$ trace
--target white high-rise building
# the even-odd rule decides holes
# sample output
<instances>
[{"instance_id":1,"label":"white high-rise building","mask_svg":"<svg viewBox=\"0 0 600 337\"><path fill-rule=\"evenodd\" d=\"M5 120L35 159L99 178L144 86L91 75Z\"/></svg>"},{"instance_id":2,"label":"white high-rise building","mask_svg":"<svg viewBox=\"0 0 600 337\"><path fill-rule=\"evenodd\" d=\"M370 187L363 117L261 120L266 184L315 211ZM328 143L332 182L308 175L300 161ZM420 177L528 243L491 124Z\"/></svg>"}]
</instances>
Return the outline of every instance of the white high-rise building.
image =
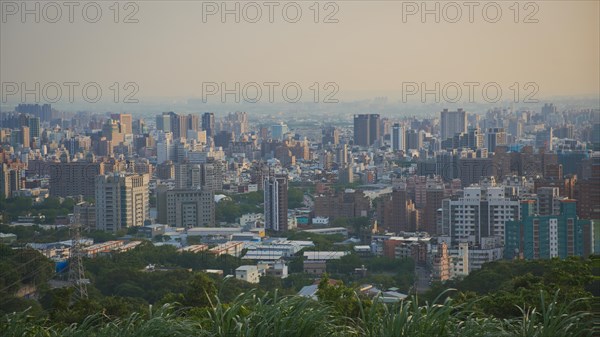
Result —
<instances>
[{"instance_id":1,"label":"white high-rise building","mask_svg":"<svg viewBox=\"0 0 600 337\"><path fill-rule=\"evenodd\" d=\"M275 139L279 140L283 140L284 136L288 131L288 127L286 123L280 122L281 123L277 124L271 126L271 130L272 138Z\"/></svg>"},{"instance_id":2,"label":"white high-rise building","mask_svg":"<svg viewBox=\"0 0 600 337\"><path fill-rule=\"evenodd\" d=\"M114 174L96 176L96 229L113 232L130 227L139 226L143 226L145 220L149 218L149 174Z\"/></svg>"},{"instance_id":3,"label":"white high-rise building","mask_svg":"<svg viewBox=\"0 0 600 337\"><path fill-rule=\"evenodd\" d=\"M268 229L276 231L288 231L288 218L287 214L288 208L288 177L284 174L277 174L275 175L265 177L263 182L264 194L264 211L265 229Z\"/></svg>"},{"instance_id":4,"label":"white high-rise building","mask_svg":"<svg viewBox=\"0 0 600 337\"><path fill-rule=\"evenodd\" d=\"M405 135L404 126L403 126L398 123L397 123L392 126L392 150L395 151L405 151Z\"/></svg>"},{"instance_id":5,"label":"white high-rise building","mask_svg":"<svg viewBox=\"0 0 600 337\"><path fill-rule=\"evenodd\" d=\"M156 144L157 152L157 164L161 164L166 161L170 160L172 161L176 161L176 146L171 139L167 138Z\"/></svg>"},{"instance_id":6,"label":"white high-rise building","mask_svg":"<svg viewBox=\"0 0 600 337\"><path fill-rule=\"evenodd\" d=\"M510 198L505 196L505 190L503 186L486 188L478 186L464 188L464 196L452 199L443 203L442 210L442 228L449 228L451 237L453 242L467 242L473 245L481 245L482 238L491 237L498 237L501 243L504 244L505 226L506 221L519 219L519 200L515 198Z\"/></svg>"}]
</instances>

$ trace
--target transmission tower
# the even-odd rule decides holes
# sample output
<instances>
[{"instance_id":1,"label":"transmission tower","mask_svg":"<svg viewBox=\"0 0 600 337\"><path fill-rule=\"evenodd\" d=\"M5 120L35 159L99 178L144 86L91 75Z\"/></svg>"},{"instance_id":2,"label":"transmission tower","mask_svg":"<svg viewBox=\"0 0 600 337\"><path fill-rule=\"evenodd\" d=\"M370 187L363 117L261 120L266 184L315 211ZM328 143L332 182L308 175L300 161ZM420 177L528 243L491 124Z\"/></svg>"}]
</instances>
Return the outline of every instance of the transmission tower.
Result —
<instances>
[{"instance_id":1,"label":"transmission tower","mask_svg":"<svg viewBox=\"0 0 600 337\"><path fill-rule=\"evenodd\" d=\"M89 280L85 278L85 273L82 258L84 255L80 232L82 227L77 219L70 226L72 245L71 244L69 267L69 281L75 288L75 296L80 299L88 299L87 286Z\"/></svg>"}]
</instances>

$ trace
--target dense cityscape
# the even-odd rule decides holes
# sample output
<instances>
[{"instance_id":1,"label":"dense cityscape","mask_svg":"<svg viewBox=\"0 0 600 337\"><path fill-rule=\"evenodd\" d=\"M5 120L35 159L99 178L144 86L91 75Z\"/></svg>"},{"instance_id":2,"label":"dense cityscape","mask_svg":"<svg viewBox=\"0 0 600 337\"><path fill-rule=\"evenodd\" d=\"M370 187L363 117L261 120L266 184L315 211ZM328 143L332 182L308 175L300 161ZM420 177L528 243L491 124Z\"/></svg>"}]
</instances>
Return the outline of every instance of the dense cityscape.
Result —
<instances>
[{"instance_id":1,"label":"dense cityscape","mask_svg":"<svg viewBox=\"0 0 600 337\"><path fill-rule=\"evenodd\" d=\"M55 265L44 273L43 282L32 274L3 279L3 297L38 298L41 289L70 289L77 298L87 299L91 288L106 286L90 279L87 263L136 250L139 246L172 247L175 252L201 255L190 269L178 263L148 260L144 272L189 270L214 275L224 282L230 278L262 287L277 285L288 292L315 299L322 277L335 277L357 288L362 295L392 303L466 277L491 262L579 257L585 258L600 251L600 116L598 108L562 110L550 102L536 109L491 108L484 113L444 109L432 118L395 118L377 114L356 114L336 124L294 127L283 120L268 124L244 112L183 114L165 112L149 118L137 118L125 113L75 113L59 111L49 105L21 104L2 116L2 172L0 183L2 198L2 243L20 251L31 249ZM133 295L116 285L104 295Z\"/></svg>"}]
</instances>

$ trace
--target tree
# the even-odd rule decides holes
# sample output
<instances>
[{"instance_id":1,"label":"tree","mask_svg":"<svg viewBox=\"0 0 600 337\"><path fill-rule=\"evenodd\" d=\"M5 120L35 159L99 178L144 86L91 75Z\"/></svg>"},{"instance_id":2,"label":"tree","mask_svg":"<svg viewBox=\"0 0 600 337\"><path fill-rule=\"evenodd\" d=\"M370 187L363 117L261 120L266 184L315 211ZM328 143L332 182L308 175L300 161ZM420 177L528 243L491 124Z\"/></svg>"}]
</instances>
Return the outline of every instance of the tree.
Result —
<instances>
[{"instance_id":1,"label":"tree","mask_svg":"<svg viewBox=\"0 0 600 337\"><path fill-rule=\"evenodd\" d=\"M361 259L356 254L352 253L342 257L338 260L331 260L327 262L327 269L330 274L334 273L345 274L349 274L354 272L355 268L361 267L362 263Z\"/></svg>"},{"instance_id":2,"label":"tree","mask_svg":"<svg viewBox=\"0 0 600 337\"><path fill-rule=\"evenodd\" d=\"M347 218L341 217L337 217L339 218L335 218L331 223L331 226L334 227L344 227L346 228L350 226L349 220Z\"/></svg>"},{"instance_id":3,"label":"tree","mask_svg":"<svg viewBox=\"0 0 600 337\"><path fill-rule=\"evenodd\" d=\"M360 238L369 229L371 225L369 218L365 217L357 217L359 218L354 218L350 219L350 226L352 227L354 235Z\"/></svg>"},{"instance_id":4,"label":"tree","mask_svg":"<svg viewBox=\"0 0 600 337\"><path fill-rule=\"evenodd\" d=\"M326 273L319 283L317 294L319 301L326 303L332 306L338 313L347 317L358 317L360 313L360 309L357 295L352 288L347 287L340 281L335 282L335 284L331 284L328 276Z\"/></svg>"},{"instance_id":5,"label":"tree","mask_svg":"<svg viewBox=\"0 0 600 337\"><path fill-rule=\"evenodd\" d=\"M282 280L281 278L269 275L265 275L260 277L259 281L259 285L264 289L269 290L281 289L283 287Z\"/></svg>"},{"instance_id":6,"label":"tree","mask_svg":"<svg viewBox=\"0 0 600 337\"><path fill-rule=\"evenodd\" d=\"M221 200L217 205L215 211L215 217L217 222L223 221L229 223L234 223L242 214L239 204L238 206L235 201L229 200Z\"/></svg>"},{"instance_id":7,"label":"tree","mask_svg":"<svg viewBox=\"0 0 600 337\"><path fill-rule=\"evenodd\" d=\"M186 305L198 307L208 307L215 302L217 291L214 281L204 273L196 273L188 284L187 288L184 295Z\"/></svg>"},{"instance_id":8,"label":"tree","mask_svg":"<svg viewBox=\"0 0 600 337\"><path fill-rule=\"evenodd\" d=\"M304 200L304 194L302 190L298 188L290 187L288 190L288 207L289 209L300 208L304 206L303 202Z\"/></svg>"}]
</instances>

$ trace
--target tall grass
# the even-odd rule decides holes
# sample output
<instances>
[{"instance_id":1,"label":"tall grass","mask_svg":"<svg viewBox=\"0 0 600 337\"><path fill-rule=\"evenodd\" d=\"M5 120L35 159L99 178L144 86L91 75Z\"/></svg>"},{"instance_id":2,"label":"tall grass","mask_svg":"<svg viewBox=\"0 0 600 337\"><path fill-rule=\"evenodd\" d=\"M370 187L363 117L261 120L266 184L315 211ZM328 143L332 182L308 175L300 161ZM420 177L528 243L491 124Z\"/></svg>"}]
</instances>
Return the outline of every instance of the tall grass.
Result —
<instances>
[{"instance_id":1,"label":"tall grass","mask_svg":"<svg viewBox=\"0 0 600 337\"><path fill-rule=\"evenodd\" d=\"M489 336L546 337L566 336L585 337L592 336L592 314L574 311L578 301L564 305L560 305L558 292L550 299L541 294L538 308L521 309L522 316L514 319L500 319L484 315L472 309L473 302L457 304L449 296L441 303L437 303L440 297L432 303L420 304L416 296L396 304L385 304L378 298L367 304L357 296L360 312L358 317L352 318L343 315L331 305L298 296L279 296L277 292L260 296L253 292L239 295L232 303L221 303L218 299L209 307L197 311L181 309L177 310L171 305L166 305L145 315L135 313L124 319L111 319L101 313L90 316L80 324L60 326L44 320L35 319L25 312L6 315L0 322L0 336L51 337L57 336L82 337L138 337L187 336L213 337L306 336L383 337L387 336L436 337L452 336L471 337Z\"/></svg>"},{"instance_id":2,"label":"tall grass","mask_svg":"<svg viewBox=\"0 0 600 337\"><path fill-rule=\"evenodd\" d=\"M38 337L52 337L56 336L75 337L143 337L191 336L198 331L198 324L191 320L179 318L171 305L167 304L155 311L150 310L149 316L143 317L140 313L135 313L124 319L110 319L101 313L89 316L80 324L72 324L66 327L50 324L45 320L34 319L25 312L6 315L0 325L0 335L5 336Z\"/></svg>"},{"instance_id":3,"label":"tall grass","mask_svg":"<svg viewBox=\"0 0 600 337\"><path fill-rule=\"evenodd\" d=\"M513 323L515 327L514 336L529 337L550 337L559 336L582 337L592 336L594 327L587 323L591 322L592 318L592 314L587 312L576 311L577 304L584 299L576 300L565 305L558 305L559 292L556 292L550 303L541 292L541 304L539 308L519 308L522 314L522 318Z\"/></svg>"},{"instance_id":4,"label":"tall grass","mask_svg":"<svg viewBox=\"0 0 600 337\"><path fill-rule=\"evenodd\" d=\"M227 337L238 336L291 336L345 336L356 335L350 327L342 325L340 316L336 316L331 308L318 302L298 296L291 296L279 297L277 292L259 297L253 292L238 296L230 305L217 302L207 313L201 324L203 336Z\"/></svg>"},{"instance_id":5,"label":"tall grass","mask_svg":"<svg viewBox=\"0 0 600 337\"><path fill-rule=\"evenodd\" d=\"M500 322L490 318L479 318L469 308L467 304L455 304L451 298L447 297L443 303L438 303L447 291L438 296L434 302L420 305L417 296L393 305L385 305L376 299L376 303L365 311L360 300L361 312L360 323L361 331L360 335L368 337L391 336L409 336L413 337L444 336L502 336L502 330L498 328Z\"/></svg>"}]
</instances>

